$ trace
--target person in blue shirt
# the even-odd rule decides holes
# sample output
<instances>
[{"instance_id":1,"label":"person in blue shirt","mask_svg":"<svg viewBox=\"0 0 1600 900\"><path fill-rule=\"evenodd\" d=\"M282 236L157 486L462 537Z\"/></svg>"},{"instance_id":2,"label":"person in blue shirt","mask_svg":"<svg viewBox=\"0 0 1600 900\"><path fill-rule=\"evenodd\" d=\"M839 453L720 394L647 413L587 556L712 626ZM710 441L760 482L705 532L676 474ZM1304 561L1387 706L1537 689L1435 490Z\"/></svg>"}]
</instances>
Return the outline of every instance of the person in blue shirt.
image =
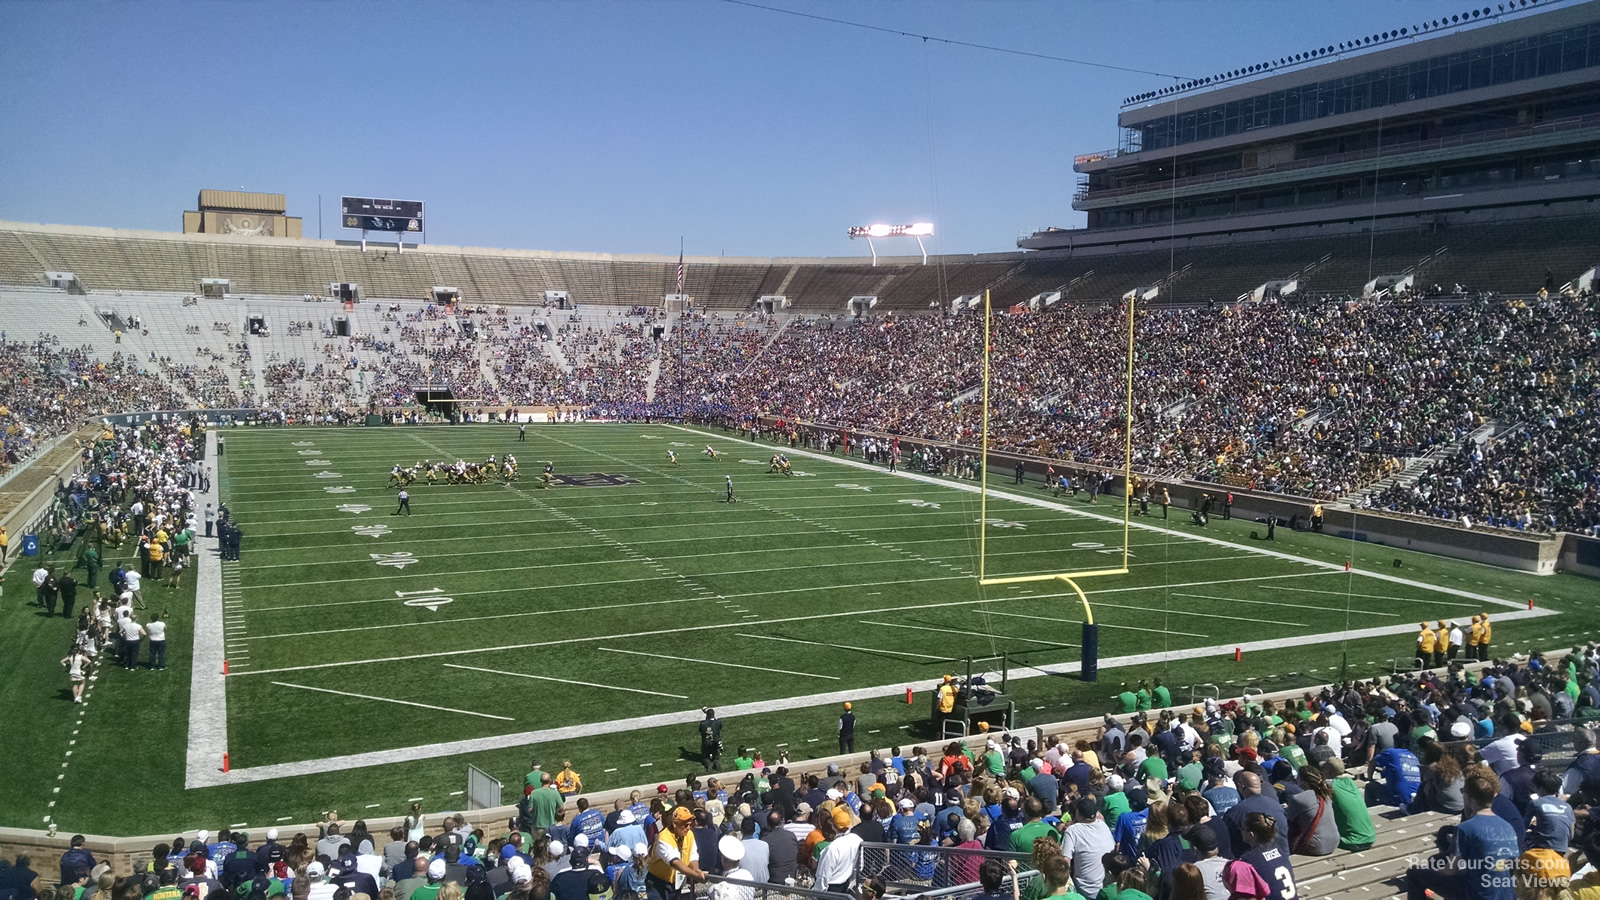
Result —
<instances>
[{"instance_id":1,"label":"person in blue shirt","mask_svg":"<svg viewBox=\"0 0 1600 900\"><path fill-rule=\"evenodd\" d=\"M918 827L923 818L915 813L915 802L909 798L902 798L899 802L899 813L890 819L886 829L890 842L901 844L912 844L918 841Z\"/></svg>"},{"instance_id":2,"label":"person in blue shirt","mask_svg":"<svg viewBox=\"0 0 1600 900\"><path fill-rule=\"evenodd\" d=\"M578 812L571 822L570 829L571 833L575 835L581 833L588 837L590 845L596 847L606 845L606 835L604 825L604 815L597 810L591 808L588 799L580 797L577 802Z\"/></svg>"},{"instance_id":3,"label":"person in blue shirt","mask_svg":"<svg viewBox=\"0 0 1600 900\"><path fill-rule=\"evenodd\" d=\"M1531 849L1550 849L1564 856L1568 854L1570 841L1575 823L1575 814L1572 807L1560 797L1561 774L1548 769L1540 769L1533 775L1533 785L1537 796L1527 805L1526 846Z\"/></svg>"},{"instance_id":4,"label":"person in blue shirt","mask_svg":"<svg viewBox=\"0 0 1600 900\"><path fill-rule=\"evenodd\" d=\"M1112 835L1119 851L1134 859L1139 858L1139 842L1146 829L1149 814L1147 795L1144 789L1135 786L1126 788L1125 792L1129 805L1129 811L1121 814L1118 818Z\"/></svg>"},{"instance_id":5,"label":"person in blue shirt","mask_svg":"<svg viewBox=\"0 0 1600 900\"><path fill-rule=\"evenodd\" d=\"M1409 751L1396 747L1378 754L1373 758L1369 771L1382 777L1368 783L1366 800L1369 805L1385 805L1405 807L1412 801L1420 787L1421 779L1421 768L1417 757Z\"/></svg>"},{"instance_id":6,"label":"person in blue shirt","mask_svg":"<svg viewBox=\"0 0 1600 900\"><path fill-rule=\"evenodd\" d=\"M1456 828L1447 869L1430 865L1410 868L1407 873L1407 900L1426 900L1429 891L1454 900L1515 900L1514 873L1519 853L1518 835L1510 824L1493 814L1491 807L1499 791L1499 780L1488 766L1479 764L1468 767L1465 774L1463 821Z\"/></svg>"},{"instance_id":7,"label":"person in blue shirt","mask_svg":"<svg viewBox=\"0 0 1600 900\"><path fill-rule=\"evenodd\" d=\"M1242 798L1227 776L1224 761L1219 757L1208 757L1203 764L1208 786L1203 789L1202 796L1211 806L1215 815L1221 816L1238 804Z\"/></svg>"}]
</instances>

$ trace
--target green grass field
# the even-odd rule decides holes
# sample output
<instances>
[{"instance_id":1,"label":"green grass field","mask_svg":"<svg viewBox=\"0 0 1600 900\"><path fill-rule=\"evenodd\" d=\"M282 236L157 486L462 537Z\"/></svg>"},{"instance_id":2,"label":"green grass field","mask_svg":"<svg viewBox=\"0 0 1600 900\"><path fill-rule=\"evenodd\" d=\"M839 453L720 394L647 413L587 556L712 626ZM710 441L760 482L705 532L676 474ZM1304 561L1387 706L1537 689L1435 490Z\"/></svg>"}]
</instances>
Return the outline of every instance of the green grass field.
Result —
<instances>
[{"instance_id":1,"label":"green grass field","mask_svg":"<svg viewBox=\"0 0 1600 900\"><path fill-rule=\"evenodd\" d=\"M61 708L58 654L45 649L13 667L0 709L41 708L21 762L38 777L0 788L3 823L142 834L186 826L307 820L327 809L397 815L417 795L433 810L453 808L469 761L513 784L530 760L574 759L592 789L677 778L697 767L692 726L704 704L723 710L729 751L746 744L802 758L831 754L837 702L854 699L865 747L925 741L926 690L943 673L1004 652L1023 724L1100 713L1120 680L1164 676L1182 701L1190 684L1283 686L1388 671L1388 658L1408 655L1416 622L1495 612L1501 649L1575 628L1566 619L1518 617L1535 591L1546 610L1575 609L1592 583L1561 576L1543 579L1283 529L1273 544L1251 539L1252 523L1213 521L1211 528L1136 516L1128 575L1082 581L1100 625L1101 681L1076 678L1083 608L1058 581L982 587L977 582L979 527L986 527L990 576L1104 568L1121 562L1121 507L1011 486L1009 473L989 485L1026 501L991 497L984 524L972 483L912 475L791 451L796 477L766 473L771 449L729 435L663 426L591 425L530 427L525 444L508 427L230 430L222 470L223 497L247 532L242 561L221 564L228 674L223 707L232 772L185 770L191 632L178 592L168 672L104 672L87 709ZM512 453L523 466L518 484L411 486L413 516L396 516L390 465ZM541 489L538 472L549 461L570 483ZM24 615L4 623L8 631L60 628ZM109 787L129 765L142 772L136 791ZM78 748L64 774L53 766L64 747ZM732 476L739 503L724 503L724 477ZM708 442L723 454L716 462L698 452ZM902 702L907 685L920 692L914 708Z\"/></svg>"}]
</instances>

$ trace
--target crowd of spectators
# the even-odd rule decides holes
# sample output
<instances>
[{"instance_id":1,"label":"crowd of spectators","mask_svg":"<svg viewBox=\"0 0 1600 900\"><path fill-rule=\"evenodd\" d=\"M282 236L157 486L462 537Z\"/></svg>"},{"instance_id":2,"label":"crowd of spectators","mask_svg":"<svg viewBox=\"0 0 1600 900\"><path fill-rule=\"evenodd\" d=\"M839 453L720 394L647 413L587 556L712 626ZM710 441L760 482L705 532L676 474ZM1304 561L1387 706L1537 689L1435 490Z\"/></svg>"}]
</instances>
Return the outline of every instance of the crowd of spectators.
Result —
<instances>
[{"instance_id":1,"label":"crowd of spectators","mask_svg":"<svg viewBox=\"0 0 1600 900\"><path fill-rule=\"evenodd\" d=\"M1142 309L1135 323L1133 455L1135 469L1160 479L1188 478L1324 500L1350 496L1423 456L1438 457L1430 473L1363 496L1364 506L1520 530L1600 531L1600 316L1592 296L1513 300L1460 293L1438 298L1326 299ZM310 336L309 354L268 356L261 393L243 375L236 393L218 359L156 362L168 385L156 393L177 404L263 403L296 421L410 407L418 383L441 385L487 406L559 406L618 416L712 415L737 421L764 416L971 447L980 430L983 322L978 315L796 317L589 307L540 317L496 309L393 305L372 334ZM1002 313L994 318L990 366L991 440L996 446L1089 466L1120 467L1125 437L1126 307L1087 303ZM70 364L70 355L41 343L27 367L50 373ZM8 447L32 441L25 430L7 435ZM126 359L111 377L134 374ZM248 373L251 360L242 354L233 364Z\"/></svg>"},{"instance_id":2,"label":"crowd of spectators","mask_svg":"<svg viewBox=\"0 0 1600 900\"><path fill-rule=\"evenodd\" d=\"M1290 700L1207 701L1190 709L1172 709L1164 689L1125 691L1123 717L1109 715L1093 737L993 735L974 743L873 751L849 772L834 764L813 772L740 750L728 782L712 776L594 806L569 762L553 774L534 763L511 820L476 828L454 813L430 821L418 807L385 835L335 818L283 842L273 828L260 840L228 828L159 845L135 875L117 878L75 839L58 864L40 873L25 856L0 869L0 898L62 900L98 893L212 900L214 890L242 900L363 900L643 898L685 900L705 884L713 900L750 900L756 885L814 888L876 900L893 888L904 895L978 883L987 897L1022 896L1015 871L1033 870L1026 896L1118 900L1285 900L1309 891L1297 885L1296 868L1318 857L1370 849L1387 840L1377 818L1435 813L1437 855L1413 860L1405 876L1409 896L1457 900L1592 900L1600 891L1600 828L1591 812L1600 801L1600 748L1591 723L1600 721L1600 654L1592 643L1558 656L1492 662L1476 673L1459 664L1411 676L1342 683Z\"/></svg>"}]
</instances>

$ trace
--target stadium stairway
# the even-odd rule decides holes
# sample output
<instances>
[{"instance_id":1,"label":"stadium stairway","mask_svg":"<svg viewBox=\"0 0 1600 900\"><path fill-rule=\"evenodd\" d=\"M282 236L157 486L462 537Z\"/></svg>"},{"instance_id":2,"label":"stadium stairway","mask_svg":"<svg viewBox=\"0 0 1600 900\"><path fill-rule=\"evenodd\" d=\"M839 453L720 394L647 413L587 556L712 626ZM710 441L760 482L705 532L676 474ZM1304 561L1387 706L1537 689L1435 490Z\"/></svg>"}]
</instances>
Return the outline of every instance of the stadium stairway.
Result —
<instances>
[{"instance_id":1,"label":"stadium stairway","mask_svg":"<svg viewBox=\"0 0 1600 900\"><path fill-rule=\"evenodd\" d=\"M1422 456L1407 458L1405 465L1395 473L1339 498L1337 504L1360 509L1366 497L1379 494L1394 485L1407 486L1414 483L1424 474L1439 462L1456 454L1470 441L1481 445L1495 435L1504 432L1497 420L1490 420L1462 438L1435 447Z\"/></svg>"},{"instance_id":2,"label":"stadium stairway","mask_svg":"<svg viewBox=\"0 0 1600 900\"><path fill-rule=\"evenodd\" d=\"M1363 851L1339 851L1323 857L1293 856L1297 895L1305 900L1377 900L1405 894L1404 877L1407 867L1413 862L1431 855L1435 850L1434 837L1440 827L1460 822L1459 814L1423 813L1409 816L1392 807L1371 807L1370 811L1377 839L1373 847Z\"/></svg>"}]
</instances>

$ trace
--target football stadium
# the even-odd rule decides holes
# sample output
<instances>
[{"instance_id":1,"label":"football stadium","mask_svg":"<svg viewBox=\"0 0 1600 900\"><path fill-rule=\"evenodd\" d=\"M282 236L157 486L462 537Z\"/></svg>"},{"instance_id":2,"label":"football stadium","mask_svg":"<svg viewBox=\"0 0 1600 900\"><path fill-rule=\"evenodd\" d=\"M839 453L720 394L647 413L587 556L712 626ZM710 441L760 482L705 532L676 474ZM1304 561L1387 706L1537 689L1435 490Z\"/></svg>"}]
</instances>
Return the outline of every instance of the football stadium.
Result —
<instances>
[{"instance_id":1,"label":"football stadium","mask_svg":"<svg viewBox=\"0 0 1600 900\"><path fill-rule=\"evenodd\" d=\"M1117 147L1068 152L1074 184L1060 220L977 254L946 251L936 195L922 221L850 226L851 255L648 254L465 246L427 241L428 201L340 195L326 218L287 194L197 185L195 208L162 210L179 231L12 220L22 200L0 200L0 710L9 722L0 804L0 900L427 900L1069 898L1080 900L1597 900L1600 890L1600 301L1600 0L1526 0L1449 12L1350 4L1347 38L1291 52L1217 47L1191 77L917 31L888 5L781 7L730 0L705 6L783 28L956 47L993 67L1035 62L1114 70L1129 95L1091 98Z\"/></svg>"}]
</instances>

